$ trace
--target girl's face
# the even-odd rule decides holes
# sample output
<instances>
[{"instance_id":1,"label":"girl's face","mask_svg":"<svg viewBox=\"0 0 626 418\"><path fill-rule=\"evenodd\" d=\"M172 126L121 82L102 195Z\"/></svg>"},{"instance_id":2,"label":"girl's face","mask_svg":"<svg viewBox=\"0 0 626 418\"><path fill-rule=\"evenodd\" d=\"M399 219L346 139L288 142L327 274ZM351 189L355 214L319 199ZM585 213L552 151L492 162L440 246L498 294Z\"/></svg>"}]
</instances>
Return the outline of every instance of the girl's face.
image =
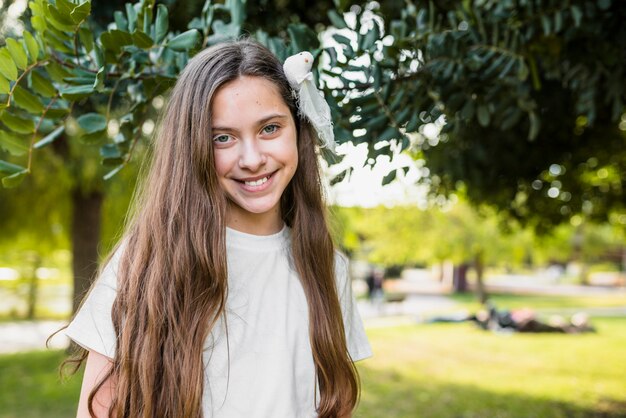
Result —
<instances>
[{"instance_id":1,"label":"girl's face","mask_svg":"<svg viewBox=\"0 0 626 418\"><path fill-rule=\"evenodd\" d=\"M217 176L221 187L226 193L231 203L227 221L227 225L232 227L236 225L241 229L263 225L269 227L282 226L280 208L280 199L296 170L298 161L296 126L289 108L283 99L278 89L272 82L260 77L243 76L222 86L214 96L211 109L212 119L213 144Z\"/></svg>"}]
</instances>

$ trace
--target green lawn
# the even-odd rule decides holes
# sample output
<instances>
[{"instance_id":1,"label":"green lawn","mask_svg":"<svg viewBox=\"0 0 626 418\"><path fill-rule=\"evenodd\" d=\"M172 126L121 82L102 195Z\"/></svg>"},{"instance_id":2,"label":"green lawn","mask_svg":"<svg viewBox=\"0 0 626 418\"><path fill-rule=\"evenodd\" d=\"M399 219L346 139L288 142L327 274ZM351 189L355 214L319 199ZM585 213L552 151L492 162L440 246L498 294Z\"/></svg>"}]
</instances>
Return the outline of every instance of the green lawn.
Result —
<instances>
[{"instance_id":1,"label":"green lawn","mask_svg":"<svg viewBox=\"0 0 626 418\"><path fill-rule=\"evenodd\" d=\"M355 418L431 417L436 418L554 418L609 418L626 417L626 318L595 318L593 322L599 333L584 335L503 335L478 330L470 324L420 324L381 328L371 328L367 330L375 356L357 364L362 378L363 394ZM64 355L59 351L0 356L0 418L60 417L73 416L80 386L80 375L64 383L59 382L55 369Z\"/></svg>"},{"instance_id":2,"label":"green lawn","mask_svg":"<svg viewBox=\"0 0 626 418\"><path fill-rule=\"evenodd\" d=\"M81 382L81 378L78 374L65 382L61 382L58 376L57 369L65 355L64 351L42 351L0 356L0 418L71 417L75 416Z\"/></svg>"},{"instance_id":3,"label":"green lawn","mask_svg":"<svg viewBox=\"0 0 626 418\"><path fill-rule=\"evenodd\" d=\"M412 325L389 328L367 329L375 356L358 364L363 384L363 394L357 417L513 418L592 417L616 418L626 416L626 318L601 319L597 318L592 321L598 330L598 334L576 335L515 335L495 334L479 330L470 324L446 324Z\"/></svg>"},{"instance_id":4,"label":"green lawn","mask_svg":"<svg viewBox=\"0 0 626 418\"><path fill-rule=\"evenodd\" d=\"M528 307L535 309L559 309L582 308L611 307L626 307L626 292L620 292L616 290L615 294L592 296L526 295L518 294L490 294L489 297L496 305L500 309L512 309ZM462 307L473 311L480 308L475 294L470 293L448 295L455 301L462 305Z\"/></svg>"}]
</instances>

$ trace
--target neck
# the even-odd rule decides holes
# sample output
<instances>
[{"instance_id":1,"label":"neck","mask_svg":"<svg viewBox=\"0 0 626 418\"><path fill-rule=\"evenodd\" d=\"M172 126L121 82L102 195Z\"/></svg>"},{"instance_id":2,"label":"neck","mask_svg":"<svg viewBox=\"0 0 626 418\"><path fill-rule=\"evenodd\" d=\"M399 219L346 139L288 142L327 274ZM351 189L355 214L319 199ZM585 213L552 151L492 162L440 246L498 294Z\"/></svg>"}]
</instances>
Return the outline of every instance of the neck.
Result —
<instances>
[{"instance_id":1,"label":"neck","mask_svg":"<svg viewBox=\"0 0 626 418\"><path fill-rule=\"evenodd\" d=\"M284 222L282 219L278 210L260 214L256 214L246 213L246 216L240 216L239 211L231 207L227 216L226 226L237 231L255 235L271 235L280 232L284 226Z\"/></svg>"}]
</instances>

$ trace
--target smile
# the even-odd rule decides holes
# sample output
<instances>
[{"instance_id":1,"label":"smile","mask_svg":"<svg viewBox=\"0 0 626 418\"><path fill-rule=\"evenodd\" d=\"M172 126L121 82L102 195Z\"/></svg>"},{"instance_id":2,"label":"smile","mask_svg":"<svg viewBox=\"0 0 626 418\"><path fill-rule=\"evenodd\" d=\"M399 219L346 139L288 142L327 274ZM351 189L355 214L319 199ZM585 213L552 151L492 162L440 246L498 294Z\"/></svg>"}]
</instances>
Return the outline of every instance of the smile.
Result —
<instances>
[{"instance_id":1,"label":"smile","mask_svg":"<svg viewBox=\"0 0 626 418\"><path fill-rule=\"evenodd\" d=\"M247 181L243 182L247 185L252 186L257 186L262 184L268 181L269 176L268 176L266 177L265 177L256 181Z\"/></svg>"},{"instance_id":2,"label":"smile","mask_svg":"<svg viewBox=\"0 0 626 418\"><path fill-rule=\"evenodd\" d=\"M252 180L236 180L244 190L256 192L264 190L269 186L272 182L273 177L276 172L267 175L263 177Z\"/></svg>"}]
</instances>

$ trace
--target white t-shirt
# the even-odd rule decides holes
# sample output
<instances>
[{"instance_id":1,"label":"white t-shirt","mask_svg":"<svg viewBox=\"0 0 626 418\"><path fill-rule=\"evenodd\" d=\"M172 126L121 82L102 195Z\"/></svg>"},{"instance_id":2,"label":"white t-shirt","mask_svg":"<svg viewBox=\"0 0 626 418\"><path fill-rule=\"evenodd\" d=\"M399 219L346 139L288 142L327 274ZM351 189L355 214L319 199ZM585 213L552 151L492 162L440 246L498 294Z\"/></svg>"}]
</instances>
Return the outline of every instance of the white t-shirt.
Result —
<instances>
[{"instance_id":1,"label":"white t-shirt","mask_svg":"<svg viewBox=\"0 0 626 418\"><path fill-rule=\"evenodd\" d=\"M309 336L308 306L300 280L289 263L290 229L286 225L280 232L267 236L252 235L227 228L228 273L229 287L226 310L228 333L228 346L223 317L218 321L206 341L204 355L205 377L205 390L203 398L203 411L206 418L214 417L229 418L243 417L302 418L316 417L314 396L319 403L319 389L315 383L315 372ZM89 296L66 330L66 335L85 348L113 358L116 350L116 340L110 314L116 291L116 274L119 257L119 251L106 266ZM337 285L349 352L354 362L370 357L372 353L351 289L347 259L336 251L335 264Z\"/></svg>"}]
</instances>

